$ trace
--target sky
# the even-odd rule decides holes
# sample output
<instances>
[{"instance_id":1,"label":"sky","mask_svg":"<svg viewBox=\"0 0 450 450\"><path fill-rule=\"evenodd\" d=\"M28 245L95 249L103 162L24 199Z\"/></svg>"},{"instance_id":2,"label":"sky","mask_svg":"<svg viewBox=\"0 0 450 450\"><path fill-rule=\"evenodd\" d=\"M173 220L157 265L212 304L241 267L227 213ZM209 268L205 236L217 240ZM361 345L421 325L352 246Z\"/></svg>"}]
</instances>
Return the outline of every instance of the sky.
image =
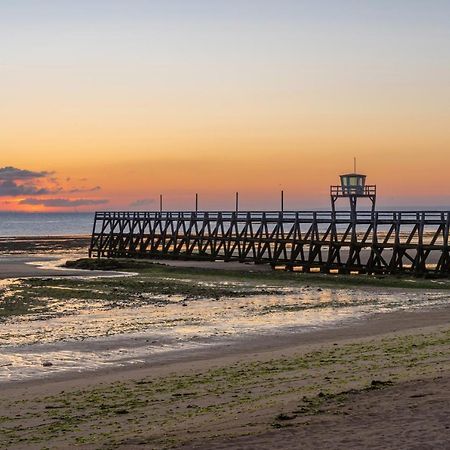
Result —
<instances>
[{"instance_id":1,"label":"sky","mask_svg":"<svg viewBox=\"0 0 450 450\"><path fill-rule=\"evenodd\" d=\"M358 170L367 174L367 182L378 186L379 206L450 206L450 0L320 0L312 1L264 0L1 0L0 7L0 210L41 211L86 211L112 209L156 209L163 193L165 210L192 209L198 192L200 209L213 210L234 208L234 192L239 191L241 209L278 209L280 190L285 190L285 209L325 208L329 205L329 185L338 183L338 175L353 169L353 157L357 156Z\"/></svg>"}]
</instances>

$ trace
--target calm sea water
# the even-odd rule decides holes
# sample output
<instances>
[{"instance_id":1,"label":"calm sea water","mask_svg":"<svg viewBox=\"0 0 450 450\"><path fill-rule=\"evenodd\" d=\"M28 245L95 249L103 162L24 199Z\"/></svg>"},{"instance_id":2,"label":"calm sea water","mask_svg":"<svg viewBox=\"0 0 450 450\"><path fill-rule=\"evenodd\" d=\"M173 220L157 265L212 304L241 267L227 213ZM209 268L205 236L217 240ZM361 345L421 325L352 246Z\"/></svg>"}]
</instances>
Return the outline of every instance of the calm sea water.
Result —
<instances>
[{"instance_id":1,"label":"calm sea water","mask_svg":"<svg viewBox=\"0 0 450 450\"><path fill-rule=\"evenodd\" d=\"M92 231L94 213L28 213L6 212L0 212L0 237L38 236L83 235L90 234ZM442 210L449 211L450 207L445 208L441 207L408 207L398 207L392 208L381 208L384 210L414 210L418 211L433 210Z\"/></svg>"},{"instance_id":2,"label":"calm sea water","mask_svg":"<svg viewBox=\"0 0 450 450\"><path fill-rule=\"evenodd\" d=\"M0 237L33 236L77 235L91 234L92 229L94 213L27 213L5 212L0 212Z\"/></svg>"}]
</instances>

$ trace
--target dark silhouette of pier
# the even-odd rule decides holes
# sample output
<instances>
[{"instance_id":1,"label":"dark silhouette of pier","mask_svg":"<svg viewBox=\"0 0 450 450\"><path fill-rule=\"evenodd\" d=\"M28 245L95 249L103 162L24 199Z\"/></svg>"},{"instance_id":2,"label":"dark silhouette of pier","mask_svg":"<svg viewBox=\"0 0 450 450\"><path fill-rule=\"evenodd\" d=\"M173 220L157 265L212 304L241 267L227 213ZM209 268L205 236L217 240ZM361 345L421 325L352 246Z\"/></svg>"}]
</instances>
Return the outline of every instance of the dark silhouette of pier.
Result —
<instances>
[{"instance_id":1,"label":"dark silhouette of pier","mask_svg":"<svg viewBox=\"0 0 450 450\"><path fill-rule=\"evenodd\" d=\"M296 270L308 272L392 274L406 272L422 274L450 275L449 237L450 223L450 212L440 211L410 211L406 212L390 211L281 211L269 212L259 211L235 212L96 212L90 250L90 257L167 258L234 261L245 263L269 264L273 267L282 266L288 270Z\"/></svg>"},{"instance_id":2,"label":"dark silhouette of pier","mask_svg":"<svg viewBox=\"0 0 450 450\"><path fill-rule=\"evenodd\" d=\"M340 185L330 187L331 211L284 211L284 191L281 192L281 211L238 211L238 193L236 193L236 212L198 212L198 195L196 195L196 212L162 212L162 196L160 196L160 212L96 212L89 255L97 257L169 258L206 260L238 261L243 263L266 264L287 269L308 272L390 274L407 272L419 275L432 274L443 276L450 274L449 239L450 211L376 211L376 185L366 185L366 175L356 172L356 158L353 172L340 176ZM348 199L350 211L336 211L336 202L342 198ZM371 205L371 211L357 211L357 201L367 199Z\"/></svg>"}]
</instances>

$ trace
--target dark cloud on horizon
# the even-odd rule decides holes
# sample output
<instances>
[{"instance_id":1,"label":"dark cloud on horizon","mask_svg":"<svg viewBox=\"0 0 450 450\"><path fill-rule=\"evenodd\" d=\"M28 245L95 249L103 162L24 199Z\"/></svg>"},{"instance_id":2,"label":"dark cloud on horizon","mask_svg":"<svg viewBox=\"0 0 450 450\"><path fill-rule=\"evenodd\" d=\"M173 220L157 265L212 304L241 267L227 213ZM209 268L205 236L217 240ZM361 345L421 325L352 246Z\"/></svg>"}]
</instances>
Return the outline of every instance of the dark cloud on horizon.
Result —
<instances>
[{"instance_id":1,"label":"dark cloud on horizon","mask_svg":"<svg viewBox=\"0 0 450 450\"><path fill-rule=\"evenodd\" d=\"M52 172L44 171L32 171L23 169L19 169L11 166L8 166L0 168L0 181L8 181L27 180L31 180L39 178L44 178L52 174Z\"/></svg>"},{"instance_id":2,"label":"dark cloud on horizon","mask_svg":"<svg viewBox=\"0 0 450 450\"><path fill-rule=\"evenodd\" d=\"M95 205L99 205L108 203L108 199L78 199L56 198L43 199L37 198L26 198L18 203L25 205L36 205L50 207L73 207Z\"/></svg>"},{"instance_id":3,"label":"dark cloud on horizon","mask_svg":"<svg viewBox=\"0 0 450 450\"><path fill-rule=\"evenodd\" d=\"M46 188L40 187L32 183L22 184L18 184L12 180L7 180L3 181L0 181L0 197L10 197L28 195L46 195L53 194L59 192L59 190L50 190Z\"/></svg>"},{"instance_id":4,"label":"dark cloud on horizon","mask_svg":"<svg viewBox=\"0 0 450 450\"><path fill-rule=\"evenodd\" d=\"M155 204L155 200L153 199L147 198L149 199L139 199L129 204L130 207L138 208L142 208L154 205Z\"/></svg>"},{"instance_id":5,"label":"dark cloud on horizon","mask_svg":"<svg viewBox=\"0 0 450 450\"><path fill-rule=\"evenodd\" d=\"M68 190L67 190L63 192L70 193L79 193L94 192L102 190L100 186L94 186L96 187L88 188L75 188Z\"/></svg>"},{"instance_id":6,"label":"dark cloud on horizon","mask_svg":"<svg viewBox=\"0 0 450 450\"><path fill-rule=\"evenodd\" d=\"M109 201L105 199L82 199L60 198L42 198L42 196L89 193L101 191L101 186L88 187L82 186L63 187L57 177L54 176L54 172L46 171L33 171L17 168L10 166L0 167L0 197L28 197L19 201L19 204L26 205L37 205L49 207L71 207L106 204ZM67 183L71 181L71 177L67 177L65 181ZM83 183L88 179L80 179Z\"/></svg>"},{"instance_id":7,"label":"dark cloud on horizon","mask_svg":"<svg viewBox=\"0 0 450 450\"><path fill-rule=\"evenodd\" d=\"M52 178L52 172L44 171L33 171L16 168L11 166L8 166L0 168L0 197L32 196L37 195L48 195L58 193L61 189L56 180ZM52 187L45 187L40 184L42 184L41 180L46 180Z\"/></svg>"}]
</instances>

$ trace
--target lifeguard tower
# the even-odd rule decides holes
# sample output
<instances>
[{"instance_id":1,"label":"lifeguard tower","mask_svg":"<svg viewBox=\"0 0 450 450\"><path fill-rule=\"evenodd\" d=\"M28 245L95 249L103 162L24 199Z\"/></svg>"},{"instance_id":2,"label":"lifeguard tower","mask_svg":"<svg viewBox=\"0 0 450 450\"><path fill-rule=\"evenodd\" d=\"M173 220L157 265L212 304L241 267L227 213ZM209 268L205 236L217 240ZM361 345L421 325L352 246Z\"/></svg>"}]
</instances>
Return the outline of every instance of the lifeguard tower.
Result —
<instances>
[{"instance_id":1,"label":"lifeguard tower","mask_svg":"<svg viewBox=\"0 0 450 450\"><path fill-rule=\"evenodd\" d=\"M368 198L371 203L371 209L374 213L376 202L376 185L366 185L366 175L357 173L356 168L356 157L354 160L354 172L340 175L341 184L339 185L330 186L330 192L332 211L334 214L336 210L336 201L340 198L348 198L350 203L350 211L354 217L356 214L358 198Z\"/></svg>"}]
</instances>

